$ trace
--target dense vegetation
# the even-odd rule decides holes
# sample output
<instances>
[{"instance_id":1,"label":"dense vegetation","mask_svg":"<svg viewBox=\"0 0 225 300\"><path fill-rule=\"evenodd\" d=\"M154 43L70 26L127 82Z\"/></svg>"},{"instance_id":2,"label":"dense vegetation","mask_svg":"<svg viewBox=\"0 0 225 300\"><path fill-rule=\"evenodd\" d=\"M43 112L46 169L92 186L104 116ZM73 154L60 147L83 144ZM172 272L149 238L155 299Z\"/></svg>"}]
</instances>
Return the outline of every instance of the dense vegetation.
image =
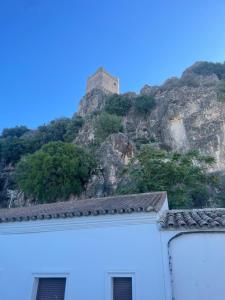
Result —
<instances>
[{"instance_id":1,"label":"dense vegetation","mask_svg":"<svg viewBox=\"0 0 225 300\"><path fill-rule=\"evenodd\" d=\"M126 95L121 95L115 94L109 97L108 98L105 105L105 111L110 114L113 114L119 116L125 116L128 112L132 105L132 102L130 98Z\"/></svg>"},{"instance_id":2,"label":"dense vegetation","mask_svg":"<svg viewBox=\"0 0 225 300\"><path fill-rule=\"evenodd\" d=\"M102 142L110 135L114 133L123 132L122 118L128 114L131 109L133 109L135 113L139 114L145 117L153 110L156 104L155 98L151 96L141 95L137 96L125 94L126 95L119 95L115 94L110 96L106 100L105 107L96 118L94 125L95 139L96 143Z\"/></svg>"},{"instance_id":3,"label":"dense vegetation","mask_svg":"<svg viewBox=\"0 0 225 300\"><path fill-rule=\"evenodd\" d=\"M217 99L222 102L225 102L225 79L221 80L220 81L217 85Z\"/></svg>"},{"instance_id":4,"label":"dense vegetation","mask_svg":"<svg viewBox=\"0 0 225 300\"><path fill-rule=\"evenodd\" d=\"M139 96L137 96L134 101L134 107L136 112L143 115L146 115L152 111L156 104L155 98L153 96L141 95Z\"/></svg>"},{"instance_id":5,"label":"dense vegetation","mask_svg":"<svg viewBox=\"0 0 225 300\"><path fill-rule=\"evenodd\" d=\"M153 96L147 95L139 95L135 96L133 95L131 96L127 94L121 95L114 94L107 99L104 110L109 114L113 114L119 116L126 116L132 108L138 113L141 114L145 115L151 112L154 108L156 104L155 98Z\"/></svg>"},{"instance_id":6,"label":"dense vegetation","mask_svg":"<svg viewBox=\"0 0 225 300\"><path fill-rule=\"evenodd\" d=\"M95 137L97 141L101 142L107 138L110 134L121 132L123 131L122 119L120 116L114 115L104 112L103 111L97 118L94 125L95 129Z\"/></svg>"},{"instance_id":7,"label":"dense vegetation","mask_svg":"<svg viewBox=\"0 0 225 300\"><path fill-rule=\"evenodd\" d=\"M210 202L215 194L213 191L218 185L218 178L214 175L210 175L206 172L208 167L214 164L214 159L209 156L202 156L196 151L191 151L185 154L169 152L155 148L149 145L145 145L141 150L133 163L132 162L127 171L130 183L119 187L118 193L135 193L151 191L167 191L170 202L170 207L175 208L184 207L188 208L197 207L204 207L210 204Z\"/></svg>"},{"instance_id":8,"label":"dense vegetation","mask_svg":"<svg viewBox=\"0 0 225 300\"><path fill-rule=\"evenodd\" d=\"M127 115L135 115L145 120L156 106L156 99L152 96L130 94L108 96L102 111L95 112L86 119L76 116L72 118L59 118L46 125L39 126L35 131L23 126L4 129L0 137L0 206L7 204L8 199L4 193L9 189L22 191L27 198L39 203L56 201L60 199L66 200L72 195L78 195L83 192L91 175L96 169L101 167L98 161L94 161L95 152L109 135L120 132L128 131L126 121ZM124 172L121 177L121 183L116 193L134 193L167 190L171 208L181 208L204 207L212 205L224 205L225 191L221 187L218 176L207 173L208 168L215 163L212 157L200 155L197 151L191 151L187 153L175 153L169 150L163 150L151 145L155 144L159 146L159 142L153 138L139 137L132 139L136 146L136 155ZM220 80L217 86L217 92L218 100L225 101L225 64L200 63L192 67L192 71L179 80L175 78L168 81L163 87L167 89L182 85L194 87L198 84L198 75L205 75L216 74ZM85 123L92 127L94 134L94 141L86 150L72 143Z\"/></svg>"},{"instance_id":9,"label":"dense vegetation","mask_svg":"<svg viewBox=\"0 0 225 300\"><path fill-rule=\"evenodd\" d=\"M36 199L39 202L51 202L59 199L63 200L68 199L70 195L79 195L84 189L85 184L88 180L91 172L94 166L94 161L86 151L79 147L70 143L56 142L50 142L42 147L41 149L33 154L25 156L17 165L15 173L15 178L18 185L27 197Z\"/></svg>"},{"instance_id":10,"label":"dense vegetation","mask_svg":"<svg viewBox=\"0 0 225 300\"><path fill-rule=\"evenodd\" d=\"M17 164L22 160L34 153L36 154L43 146L55 141L70 142L74 140L78 132L83 125L83 118L76 116L72 118L62 118L54 120L48 124L40 126L35 130L31 130L24 126L17 126L13 128L8 128L4 129L0 138L0 206L4 206L7 205L8 197L8 191L18 189L17 181L14 175L14 170ZM22 188L26 195L29 194ZM37 188L34 184L33 189Z\"/></svg>"},{"instance_id":11,"label":"dense vegetation","mask_svg":"<svg viewBox=\"0 0 225 300\"><path fill-rule=\"evenodd\" d=\"M79 130L83 124L83 119L79 117L71 118L65 118L57 119L53 121L46 125L39 126L36 130L31 130L24 126L18 126L14 128L10 128L4 129L0 138L0 161L2 166L11 165L15 165L19 161L22 156L26 154L33 153L38 150L44 145L52 141L56 141L71 142L76 136Z\"/></svg>"},{"instance_id":12,"label":"dense vegetation","mask_svg":"<svg viewBox=\"0 0 225 300\"><path fill-rule=\"evenodd\" d=\"M220 63L202 62L198 62L184 72L181 78L173 77L169 79L165 82L161 88L163 90L168 90L185 86L189 87L193 87L195 88L200 86L201 84L201 80L199 77L199 75L205 76L216 75L220 81L218 85L218 100L223 101L225 97L223 93L221 93L221 87L224 91L225 69L225 63ZM212 84L214 83L209 81L207 83L207 80L205 84L206 86Z\"/></svg>"},{"instance_id":13,"label":"dense vegetation","mask_svg":"<svg viewBox=\"0 0 225 300\"><path fill-rule=\"evenodd\" d=\"M192 72L197 73L195 74L206 76L214 74L216 74L219 79L225 79L225 63L220 63L204 62L200 62L196 64L192 67Z\"/></svg>"}]
</instances>

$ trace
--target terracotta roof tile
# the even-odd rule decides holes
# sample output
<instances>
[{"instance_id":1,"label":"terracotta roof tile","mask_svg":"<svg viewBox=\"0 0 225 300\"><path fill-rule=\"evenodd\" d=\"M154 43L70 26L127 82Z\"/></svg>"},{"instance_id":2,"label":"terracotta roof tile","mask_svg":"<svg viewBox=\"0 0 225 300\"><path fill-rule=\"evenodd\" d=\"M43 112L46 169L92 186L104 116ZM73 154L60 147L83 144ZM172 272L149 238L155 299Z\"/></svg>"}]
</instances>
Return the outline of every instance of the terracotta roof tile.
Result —
<instances>
[{"instance_id":1,"label":"terracotta roof tile","mask_svg":"<svg viewBox=\"0 0 225 300\"><path fill-rule=\"evenodd\" d=\"M77 200L47 204L43 204L34 206L16 208L4 209L0 209L0 222L8 222L25 221L41 219L64 218L80 217L82 216L112 214L119 214L137 212L148 212L153 211L158 212L164 204L166 197L166 192L156 192L154 193L148 193L120 196L116 196L101 198L94 198L83 200Z\"/></svg>"},{"instance_id":2,"label":"terracotta roof tile","mask_svg":"<svg viewBox=\"0 0 225 300\"><path fill-rule=\"evenodd\" d=\"M166 211L161 217L159 221L163 229L184 229L219 228L225 228L225 208L215 208L213 209L205 209L183 210L176 210Z\"/></svg>"}]
</instances>

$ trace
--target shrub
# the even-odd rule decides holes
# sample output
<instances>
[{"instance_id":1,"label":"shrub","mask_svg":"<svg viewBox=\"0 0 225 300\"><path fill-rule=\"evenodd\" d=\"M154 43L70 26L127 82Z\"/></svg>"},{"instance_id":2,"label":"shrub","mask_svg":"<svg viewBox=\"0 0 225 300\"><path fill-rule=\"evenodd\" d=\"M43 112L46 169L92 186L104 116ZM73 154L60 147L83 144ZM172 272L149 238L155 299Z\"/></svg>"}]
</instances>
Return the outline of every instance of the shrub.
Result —
<instances>
[{"instance_id":1,"label":"shrub","mask_svg":"<svg viewBox=\"0 0 225 300\"><path fill-rule=\"evenodd\" d=\"M59 118L61 119L56 119L52 121L48 124L39 126L36 132L36 137L41 141L39 142L43 144L42 145L52 141L64 141L64 136L66 135L68 126L70 125L71 120L68 118Z\"/></svg>"},{"instance_id":2,"label":"shrub","mask_svg":"<svg viewBox=\"0 0 225 300\"><path fill-rule=\"evenodd\" d=\"M15 137L7 137L9 138L0 139L0 160L3 165L13 164L11 165L13 165L18 162L21 157L25 154L29 153L31 150L30 146L31 146L26 139Z\"/></svg>"},{"instance_id":3,"label":"shrub","mask_svg":"<svg viewBox=\"0 0 225 300\"><path fill-rule=\"evenodd\" d=\"M225 80L220 80L219 83L218 83L216 88L217 92L217 99L222 102L225 102Z\"/></svg>"},{"instance_id":4,"label":"shrub","mask_svg":"<svg viewBox=\"0 0 225 300\"><path fill-rule=\"evenodd\" d=\"M184 86L193 87L195 88L199 86L200 85L198 77L196 74L185 74L187 75L183 75L179 81L179 86Z\"/></svg>"},{"instance_id":5,"label":"shrub","mask_svg":"<svg viewBox=\"0 0 225 300\"><path fill-rule=\"evenodd\" d=\"M141 114L145 114L145 115L152 111L156 104L155 98L153 96L141 95L136 97L134 103L134 107L137 112Z\"/></svg>"},{"instance_id":6,"label":"shrub","mask_svg":"<svg viewBox=\"0 0 225 300\"><path fill-rule=\"evenodd\" d=\"M225 63L221 63L203 62L198 62L200 63L196 63L192 68L192 72L193 72L199 75L203 75L205 76L215 74L217 75L219 79L225 79Z\"/></svg>"},{"instance_id":7,"label":"shrub","mask_svg":"<svg viewBox=\"0 0 225 300\"><path fill-rule=\"evenodd\" d=\"M1 137L0 138L0 162L4 165L12 164L13 165L19 161L22 156L29 153L33 153L38 150L44 145L52 141L57 141L70 142L74 140L80 129L83 125L83 119L77 116L71 119L67 118L57 119L52 121L46 125L39 126L37 130L30 130L23 126L19 126L14 128L10 128L4 129Z\"/></svg>"},{"instance_id":8,"label":"shrub","mask_svg":"<svg viewBox=\"0 0 225 300\"><path fill-rule=\"evenodd\" d=\"M105 106L105 111L110 114L114 114L120 116L125 116L128 112L131 107L132 103L130 98L129 98L125 95L120 95L114 94L107 99Z\"/></svg>"},{"instance_id":9,"label":"shrub","mask_svg":"<svg viewBox=\"0 0 225 300\"><path fill-rule=\"evenodd\" d=\"M7 128L3 129L3 132L2 133L1 138L7 138L20 137L26 133L30 131L26 126L18 126L11 128Z\"/></svg>"},{"instance_id":10,"label":"shrub","mask_svg":"<svg viewBox=\"0 0 225 300\"><path fill-rule=\"evenodd\" d=\"M148 144L152 144L156 143L157 139L156 141L156 138L152 137L148 138L146 137L140 137L135 139L134 138L134 142L137 149L140 150L144 145Z\"/></svg>"},{"instance_id":11,"label":"shrub","mask_svg":"<svg viewBox=\"0 0 225 300\"><path fill-rule=\"evenodd\" d=\"M72 144L60 142L52 142L45 145L38 151L33 154L24 157L17 165L15 173L15 179L18 185L27 197L35 198L39 202L52 202L58 199L67 199L71 194L78 195L83 191L85 183L88 181L91 171L94 166L94 162L88 153L78 146Z\"/></svg>"},{"instance_id":12,"label":"shrub","mask_svg":"<svg viewBox=\"0 0 225 300\"><path fill-rule=\"evenodd\" d=\"M79 116L76 116L71 119L69 124L68 124L66 132L64 136L64 141L68 142L72 142L76 137L79 131L82 127L84 123L84 119L83 118Z\"/></svg>"},{"instance_id":13,"label":"shrub","mask_svg":"<svg viewBox=\"0 0 225 300\"><path fill-rule=\"evenodd\" d=\"M109 114L105 112L101 113L103 114L100 114L96 121L94 125L95 132L95 136L97 140L102 141L106 139L110 134L121 132L123 131L122 119L118 116Z\"/></svg>"},{"instance_id":14,"label":"shrub","mask_svg":"<svg viewBox=\"0 0 225 300\"><path fill-rule=\"evenodd\" d=\"M212 157L200 155L197 151L191 151L185 154L175 153L157 149L149 145L145 145L141 150L137 156L134 164L131 165L128 171L132 183L119 189L125 193L135 193L151 191L167 191L169 202L171 208L178 208L205 207L210 202L212 190L217 186L218 179L207 174L207 168L216 162Z\"/></svg>"}]
</instances>

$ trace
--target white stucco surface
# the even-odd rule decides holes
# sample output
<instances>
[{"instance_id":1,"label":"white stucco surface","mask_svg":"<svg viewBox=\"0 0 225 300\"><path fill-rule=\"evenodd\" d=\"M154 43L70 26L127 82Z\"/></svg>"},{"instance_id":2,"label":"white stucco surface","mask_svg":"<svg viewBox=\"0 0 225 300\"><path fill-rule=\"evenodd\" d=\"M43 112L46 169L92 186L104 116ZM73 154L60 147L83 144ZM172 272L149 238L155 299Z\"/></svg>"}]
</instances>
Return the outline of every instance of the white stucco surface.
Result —
<instances>
[{"instance_id":1,"label":"white stucco surface","mask_svg":"<svg viewBox=\"0 0 225 300\"><path fill-rule=\"evenodd\" d=\"M201 299L208 300L223 300L225 297L225 286L224 282L225 268L225 232L216 233L218 232L206 232L204 233L190 233L181 235L172 240L169 247L171 257L173 297L176 300L197 300Z\"/></svg>"},{"instance_id":2,"label":"white stucco surface","mask_svg":"<svg viewBox=\"0 0 225 300\"><path fill-rule=\"evenodd\" d=\"M77 218L58 219L0 224L0 300L36 300L36 288L37 278L44 277L67 277L65 300L112 300L111 285L111 276L131 276L133 280L133 300L220 300L224 299L225 291L224 277L225 271L225 232L213 230L202 232L193 231L186 229L182 231L176 230L161 230L157 221L161 215L153 212L111 215L92 216ZM168 208L166 201L162 207L161 212Z\"/></svg>"},{"instance_id":3,"label":"white stucco surface","mask_svg":"<svg viewBox=\"0 0 225 300\"><path fill-rule=\"evenodd\" d=\"M50 276L67 276L66 294L65 300L83 299L88 300L111 300L111 294L109 280L109 274L131 274L134 279L134 300L165 300L164 272L161 249L160 235L155 220L155 213L140 213L136 214L94 217L86 217L75 219L39 221L5 224L0 225L0 299L9 300L35 300L34 287L35 277Z\"/></svg>"}]
</instances>

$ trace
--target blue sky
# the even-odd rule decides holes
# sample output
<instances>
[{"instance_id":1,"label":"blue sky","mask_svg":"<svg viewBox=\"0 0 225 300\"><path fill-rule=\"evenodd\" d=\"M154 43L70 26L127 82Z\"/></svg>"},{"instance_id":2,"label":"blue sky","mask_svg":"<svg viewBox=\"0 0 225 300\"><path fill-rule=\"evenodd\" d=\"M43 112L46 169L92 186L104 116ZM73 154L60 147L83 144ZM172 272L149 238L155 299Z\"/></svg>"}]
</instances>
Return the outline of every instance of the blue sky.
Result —
<instances>
[{"instance_id":1,"label":"blue sky","mask_svg":"<svg viewBox=\"0 0 225 300\"><path fill-rule=\"evenodd\" d=\"M85 92L86 78L100 66L104 66L110 73L120 78L121 92L132 91L139 91L144 84L159 84L169 77L174 76L179 76L185 68L198 60L225 61L225 0L219 0L123 0L116 0L112 1L94 0L1 0L0 6L0 129L23 124L33 128L56 118L64 116L71 116L77 109L78 102Z\"/></svg>"}]
</instances>

